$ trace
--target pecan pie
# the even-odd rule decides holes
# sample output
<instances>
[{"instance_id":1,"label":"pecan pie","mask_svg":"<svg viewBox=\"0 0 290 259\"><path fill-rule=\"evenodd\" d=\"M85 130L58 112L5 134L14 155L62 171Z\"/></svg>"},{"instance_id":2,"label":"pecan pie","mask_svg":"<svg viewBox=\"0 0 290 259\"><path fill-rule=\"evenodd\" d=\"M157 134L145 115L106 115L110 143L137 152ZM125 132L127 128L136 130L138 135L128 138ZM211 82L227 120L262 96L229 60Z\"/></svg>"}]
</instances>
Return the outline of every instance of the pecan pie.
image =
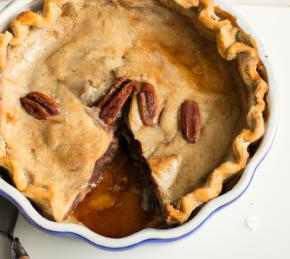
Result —
<instances>
[{"instance_id":1,"label":"pecan pie","mask_svg":"<svg viewBox=\"0 0 290 259\"><path fill-rule=\"evenodd\" d=\"M163 222L161 226L184 223L195 209L221 194L224 184L234 176L243 171L250 157L248 147L263 137L265 126L265 96L268 89L265 69L259 57L255 41L238 26L234 17L215 6L210 0L45 0L42 12L26 11L17 16L8 30L0 35L1 103L1 135L0 164L8 169L17 189L34 202L46 216L58 222L64 222L69 215L86 224L84 217L91 217L89 213L79 213L88 206L104 213L99 218L99 224L112 224L114 220L129 224L132 218L132 233L143 227L157 225L162 214ZM113 166L116 161L126 161L128 167ZM99 226L88 226L106 235L105 229ZM123 236L119 233L111 233L110 236ZM91 190L87 200L82 201Z\"/></svg>"}]
</instances>

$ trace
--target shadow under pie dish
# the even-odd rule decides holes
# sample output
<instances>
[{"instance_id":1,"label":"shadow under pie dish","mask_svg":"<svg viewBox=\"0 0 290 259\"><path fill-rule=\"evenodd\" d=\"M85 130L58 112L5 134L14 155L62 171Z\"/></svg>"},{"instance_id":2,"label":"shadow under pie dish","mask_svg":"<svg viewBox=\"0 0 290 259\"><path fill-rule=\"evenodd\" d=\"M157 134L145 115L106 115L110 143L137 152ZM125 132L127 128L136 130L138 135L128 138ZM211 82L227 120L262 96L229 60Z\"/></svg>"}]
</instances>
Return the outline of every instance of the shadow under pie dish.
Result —
<instances>
[{"instance_id":1,"label":"shadow under pie dish","mask_svg":"<svg viewBox=\"0 0 290 259\"><path fill-rule=\"evenodd\" d=\"M8 169L17 189L33 202L46 217L57 222L76 222L86 225L98 233L113 237L125 236L147 227L171 228L186 222L194 211L221 194L227 184L233 182L243 171L250 158L250 152L264 134L266 123L266 104L264 99L268 89L266 69L259 57L255 41L237 25L233 17L213 5L212 1L74 1L44 1L43 13L23 12L11 24L11 30L1 34L1 138L2 142L1 165Z\"/></svg>"}]
</instances>

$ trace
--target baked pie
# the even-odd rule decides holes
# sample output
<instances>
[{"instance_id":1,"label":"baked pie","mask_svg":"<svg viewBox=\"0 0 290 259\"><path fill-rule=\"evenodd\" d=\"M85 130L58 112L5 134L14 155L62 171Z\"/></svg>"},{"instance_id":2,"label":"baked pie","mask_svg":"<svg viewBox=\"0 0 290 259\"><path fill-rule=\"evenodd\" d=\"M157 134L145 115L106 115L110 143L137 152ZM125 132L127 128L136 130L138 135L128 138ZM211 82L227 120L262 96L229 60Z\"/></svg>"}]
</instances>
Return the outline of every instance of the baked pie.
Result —
<instances>
[{"instance_id":1,"label":"baked pie","mask_svg":"<svg viewBox=\"0 0 290 259\"><path fill-rule=\"evenodd\" d=\"M268 89L266 71L259 57L255 41L238 26L234 17L215 6L210 0L45 0L42 12L26 11L17 16L8 30L0 35L1 100L1 166L8 169L17 189L33 202L49 218L58 222L73 218L100 233L111 236L124 236L145 227L163 227L185 223L196 209L222 193L224 184L243 171L250 157L249 145L258 143L265 130L265 96ZM120 227L120 232L107 232L113 224Z\"/></svg>"}]
</instances>

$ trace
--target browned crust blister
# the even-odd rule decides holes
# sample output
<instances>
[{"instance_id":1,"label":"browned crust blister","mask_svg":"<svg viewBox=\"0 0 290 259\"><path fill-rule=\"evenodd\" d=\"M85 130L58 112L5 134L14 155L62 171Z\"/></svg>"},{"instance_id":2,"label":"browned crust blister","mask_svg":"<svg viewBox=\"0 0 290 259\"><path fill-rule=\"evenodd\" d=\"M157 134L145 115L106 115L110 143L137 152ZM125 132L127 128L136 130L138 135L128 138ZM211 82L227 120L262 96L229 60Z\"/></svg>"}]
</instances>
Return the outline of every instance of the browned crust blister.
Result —
<instances>
[{"instance_id":1,"label":"browned crust blister","mask_svg":"<svg viewBox=\"0 0 290 259\"><path fill-rule=\"evenodd\" d=\"M265 129L263 114L265 107L264 97L268 90L268 85L257 71L261 63L256 47L252 38L244 33L229 16L223 13L223 17L218 17L215 11L216 9L212 0L175 0L176 3L186 9L192 9L199 14L197 16L201 24L205 29L214 33L216 37L217 47L219 52L222 57L229 61L237 60L240 73L243 80L249 89L251 106L247 115L247 126L235 139L233 143L233 150L234 158L223 163L211 173L205 185L184 196L177 203L177 207L167 203L167 223L172 224L181 224L187 220L194 209L217 196L221 193L222 187L225 180L241 171L246 165L249 155L248 150L248 146L262 137ZM34 27L41 28L54 21L62 13L62 5L69 1L66 0L45 0L42 14L27 11L21 14L12 22L11 27L13 33L7 32L0 34L0 72L4 69L9 46L15 46L20 44L28 34L30 27ZM13 172L15 168L4 150L0 163Z\"/></svg>"}]
</instances>

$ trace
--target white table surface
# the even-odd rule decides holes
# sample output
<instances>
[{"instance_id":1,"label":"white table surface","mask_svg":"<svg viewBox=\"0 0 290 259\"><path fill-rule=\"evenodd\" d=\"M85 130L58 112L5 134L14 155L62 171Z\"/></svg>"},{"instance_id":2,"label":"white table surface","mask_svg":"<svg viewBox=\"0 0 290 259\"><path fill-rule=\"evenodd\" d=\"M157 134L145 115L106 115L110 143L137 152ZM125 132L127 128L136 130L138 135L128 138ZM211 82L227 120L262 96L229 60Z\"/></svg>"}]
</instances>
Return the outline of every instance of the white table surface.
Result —
<instances>
[{"instance_id":1,"label":"white table surface","mask_svg":"<svg viewBox=\"0 0 290 259\"><path fill-rule=\"evenodd\" d=\"M101 250L75 239L51 236L36 229L20 216L16 228L15 235L19 236L32 259L68 258L72 259L95 258L116 258L120 259L153 258L190 258L257 259L261 258L265 259L272 258L286 259L290 258L290 170L289 166L290 156L289 148L290 144L290 78L290 7L256 7L235 5L253 27L264 44L272 62L280 92L280 126L276 140L270 153L259 168L249 189L238 201L219 212L208 221L204 226L191 236L176 242L164 243L146 244L128 251L118 252L110 252ZM253 216L260 222L256 231L251 231L246 227L245 220L249 216ZM9 258L8 245L4 240L0 238L0 259Z\"/></svg>"}]
</instances>

